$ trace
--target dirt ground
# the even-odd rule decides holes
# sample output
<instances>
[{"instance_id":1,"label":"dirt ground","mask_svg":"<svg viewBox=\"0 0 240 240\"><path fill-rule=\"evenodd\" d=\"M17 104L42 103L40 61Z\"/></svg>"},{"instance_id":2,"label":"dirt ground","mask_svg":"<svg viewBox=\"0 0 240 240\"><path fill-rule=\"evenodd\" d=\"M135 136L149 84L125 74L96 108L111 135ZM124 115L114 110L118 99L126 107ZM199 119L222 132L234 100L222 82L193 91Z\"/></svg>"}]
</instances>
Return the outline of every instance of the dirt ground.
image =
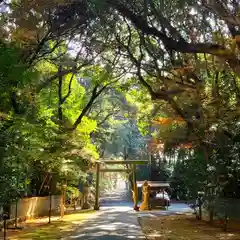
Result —
<instances>
[{"instance_id":1,"label":"dirt ground","mask_svg":"<svg viewBox=\"0 0 240 240\"><path fill-rule=\"evenodd\" d=\"M221 228L214 227L203 221L200 221L195 218L195 216L187 215L179 215L177 216L173 216L141 217L139 220L141 226L148 240L201 240L240 240L240 231L231 232L231 231L224 232Z\"/></svg>"},{"instance_id":2,"label":"dirt ground","mask_svg":"<svg viewBox=\"0 0 240 240\"><path fill-rule=\"evenodd\" d=\"M59 219L59 217L52 217L52 223L48 225L48 218L44 218L34 219L25 223L19 224L24 227L22 230L7 230L7 239L12 240L24 239L25 240L36 240L41 239L48 240L54 240L67 238L68 235L76 230L83 223L90 218L95 217L98 213L92 210L81 212L78 213L66 214L63 219ZM0 239L3 239L3 232L0 232Z\"/></svg>"}]
</instances>

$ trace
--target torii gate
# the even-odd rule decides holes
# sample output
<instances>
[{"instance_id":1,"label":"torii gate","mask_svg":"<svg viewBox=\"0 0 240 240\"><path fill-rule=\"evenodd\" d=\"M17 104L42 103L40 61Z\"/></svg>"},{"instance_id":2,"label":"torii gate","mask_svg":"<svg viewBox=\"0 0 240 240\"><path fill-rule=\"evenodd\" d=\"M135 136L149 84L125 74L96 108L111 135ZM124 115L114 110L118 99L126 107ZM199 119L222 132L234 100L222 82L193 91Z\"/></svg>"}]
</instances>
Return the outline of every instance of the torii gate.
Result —
<instances>
[{"instance_id":1,"label":"torii gate","mask_svg":"<svg viewBox=\"0 0 240 240\"><path fill-rule=\"evenodd\" d=\"M117 160L119 161L111 160L103 160L101 161L97 161L96 164L96 186L95 203L94 208L95 210L99 210L99 196L100 188L99 190L100 176L100 172L124 172L131 173L132 171L133 189L133 194L134 206L134 210L137 210L138 206L137 207L138 199L138 190L136 180L136 165L139 165L148 164L148 160ZM130 165L131 167L127 169L113 169L103 168L100 166L107 165L115 165L117 164L126 165Z\"/></svg>"}]
</instances>

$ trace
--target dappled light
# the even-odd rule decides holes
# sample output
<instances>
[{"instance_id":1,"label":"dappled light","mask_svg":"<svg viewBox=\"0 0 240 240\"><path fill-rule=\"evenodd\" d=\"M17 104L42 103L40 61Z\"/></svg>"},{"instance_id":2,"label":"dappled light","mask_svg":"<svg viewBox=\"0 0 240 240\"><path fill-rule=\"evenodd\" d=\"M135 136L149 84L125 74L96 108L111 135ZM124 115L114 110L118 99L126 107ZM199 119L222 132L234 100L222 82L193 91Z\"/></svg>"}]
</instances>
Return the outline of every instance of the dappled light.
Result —
<instances>
[{"instance_id":1,"label":"dappled light","mask_svg":"<svg viewBox=\"0 0 240 240\"><path fill-rule=\"evenodd\" d=\"M38 202L38 198L34 198L36 199L32 199L34 200L30 202L29 208L27 212L27 216L28 218L35 217L33 215L37 206Z\"/></svg>"},{"instance_id":2,"label":"dappled light","mask_svg":"<svg viewBox=\"0 0 240 240\"><path fill-rule=\"evenodd\" d=\"M85 213L77 213L65 215L63 219L61 219L58 217L53 217L52 219L52 223L47 225L48 221L49 220L45 218L32 220L29 225L25 225L26 229L15 232L9 233L9 239L13 240L22 239L57 239L61 237L65 237L67 236L74 231L86 221L90 218L96 217L96 215L99 215L94 211L89 211Z\"/></svg>"},{"instance_id":3,"label":"dappled light","mask_svg":"<svg viewBox=\"0 0 240 240\"><path fill-rule=\"evenodd\" d=\"M137 216L135 212L128 207L106 207L102 210L103 214L98 217L100 218L92 219L86 223L86 226L81 230L79 234L73 235L69 238L74 239L81 239L81 237L85 237L88 239L128 239L126 238L133 239L145 239L145 237L141 234L141 230L137 221Z\"/></svg>"},{"instance_id":4,"label":"dappled light","mask_svg":"<svg viewBox=\"0 0 240 240\"><path fill-rule=\"evenodd\" d=\"M172 240L204 239L237 240L239 236L234 229L239 229L240 213L240 0L41 0L0 0L0 215L1 237L11 239L84 239L88 240L137 239L144 238L141 227L150 239Z\"/></svg>"},{"instance_id":5,"label":"dappled light","mask_svg":"<svg viewBox=\"0 0 240 240\"><path fill-rule=\"evenodd\" d=\"M149 239L162 240L169 240L167 239L176 240L183 240L187 239L192 240L200 239L209 240L224 240L222 239L231 240L236 240L240 239L240 233L239 231L223 233L221 229L211 226L205 222L197 220L194 216L184 216L186 215L176 216L172 215L167 217L154 217L156 218L148 217L143 217L140 219L140 223L144 232Z\"/></svg>"}]
</instances>

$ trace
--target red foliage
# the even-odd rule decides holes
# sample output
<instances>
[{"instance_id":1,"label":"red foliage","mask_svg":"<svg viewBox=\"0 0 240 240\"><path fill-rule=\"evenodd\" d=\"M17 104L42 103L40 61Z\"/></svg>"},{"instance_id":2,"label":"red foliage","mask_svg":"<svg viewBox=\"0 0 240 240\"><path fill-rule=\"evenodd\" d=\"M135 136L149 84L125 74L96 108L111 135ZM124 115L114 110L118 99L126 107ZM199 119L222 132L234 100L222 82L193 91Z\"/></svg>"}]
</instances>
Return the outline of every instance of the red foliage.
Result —
<instances>
[{"instance_id":1,"label":"red foliage","mask_svg":"<svg viewBox=\"0 0 240 240\"><path fill-rule=\"evenodd\" d=\"M186 143L184 144L180 144L179 147L181 148L188 149L192 148L192 144L190 143Z\"/></svg>"},{"instance_id":2,"label":"red foliage","mask_svg":"<svg viewBox=\"0 0 240 240\"><path fill-rule=\"evenodd\" d=\"M182 118L181 117L173 118L159 117L161 118L159 118L155 120L153 120L153 123L158 124L166 125L176 123L182 123L186 121Z\"/></svg>"},{"instance_id":3,"label":"red foliage","mask_svg":"<svg viewBox=\"0 0 240 240\"><path fill-rule=\"evenodd\" d=\"M150 143L148 147L149 147L149 151L151 152L162 151L164 150L164 142L163 144L160 140L154 139L150 142Z\"/></svg>"}]
</instances>

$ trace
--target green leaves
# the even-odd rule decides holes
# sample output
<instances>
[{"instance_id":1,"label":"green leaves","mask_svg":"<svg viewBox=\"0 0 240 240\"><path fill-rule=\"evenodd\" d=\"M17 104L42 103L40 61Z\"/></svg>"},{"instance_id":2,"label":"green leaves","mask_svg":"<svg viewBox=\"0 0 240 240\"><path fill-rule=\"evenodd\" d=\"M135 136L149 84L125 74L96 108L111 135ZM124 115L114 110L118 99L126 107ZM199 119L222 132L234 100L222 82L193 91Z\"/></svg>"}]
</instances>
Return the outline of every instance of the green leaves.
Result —
<instances>
[{"instance_id":1,"label":"green leaves","mask_svg":"<svg viewBox=\"0 0 240 240\"><path fill-rule=\"evenodd\" d=\"M191 199L196 199L197 193L199 191L204 191L206 186L203 182L208 179L207 164L203 154L199 152L196 152L192 154L188 154L187 152L184 152L182 158L178 157L178 161L174 167L173 173L171 179L171 186L173 189L173 195L178 196L183 200L186 199L190 200Z\"/></svg>"}]
</instances>

